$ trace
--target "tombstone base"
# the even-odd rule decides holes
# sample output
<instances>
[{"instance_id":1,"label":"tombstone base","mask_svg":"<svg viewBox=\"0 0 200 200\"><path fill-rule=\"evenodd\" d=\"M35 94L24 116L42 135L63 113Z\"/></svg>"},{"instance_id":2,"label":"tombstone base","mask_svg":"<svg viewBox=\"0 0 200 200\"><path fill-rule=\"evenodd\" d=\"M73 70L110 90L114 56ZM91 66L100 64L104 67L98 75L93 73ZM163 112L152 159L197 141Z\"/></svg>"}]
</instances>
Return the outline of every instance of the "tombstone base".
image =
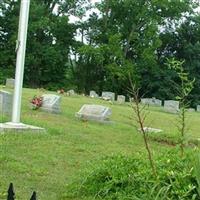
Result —
<instances>
[{"instance_id":1,"label":"tombstone base","mask_svg":"<svg viewBox=\"0 0 200 200\"><path fill-rule=\"evenodd\" d=\"M5 133L9 132L14 133L25 132L40 133L45 132L45 129L43 128L38 127L34 126L21 123L16 123L8 122L6 123L0 123L0 133Z\"/></svg>"}]
</instances>

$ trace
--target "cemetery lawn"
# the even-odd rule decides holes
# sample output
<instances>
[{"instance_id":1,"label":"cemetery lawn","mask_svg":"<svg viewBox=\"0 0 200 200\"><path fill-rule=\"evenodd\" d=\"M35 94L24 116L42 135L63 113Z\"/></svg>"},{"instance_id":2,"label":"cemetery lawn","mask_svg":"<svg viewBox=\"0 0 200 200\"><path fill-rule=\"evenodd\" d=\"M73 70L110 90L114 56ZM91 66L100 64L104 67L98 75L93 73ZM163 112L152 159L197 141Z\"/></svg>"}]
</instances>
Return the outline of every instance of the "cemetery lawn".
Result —
<instances>
[{"instance_id":1,"label":"cemetery lawn","mask_svg":"<svg viewBox=\"0 0 200 200\"><path fill-rule=\"evenodd\" d=\"M58 115L54 114L50 114L43 112L30 110L29 100L35 95L43 94L40 90L24 89L23 93L22 122L33 125L43 127L47 130L46 134L23 133L17 134L12 133L8 134L0 135L0 199L4 199L3 196L7 189L10 182L14 183L15 190L17 199L23 200L29 199L32 191L36 190L40 200L61 200L68 184L76 178L81 171L88 166L88 162L93 161L107 155L116 154L125 154L132 155L141 151L145 151L142 138L134 126L132 110L128 103L124 105L111 104L101 100L80 96L62 97L61 109L62 113ZM99 104L111 107L113 113L111 119L113 123L107 124L103 124L92 122L83 122L76 119L74 115L80 108L84 104ZM161 108L151 107L147 125L154 128L159 128L164 130L162 134L173 138L177 133L176 123L178 115L166 113ZM188 138L193 139L200 137L200 122L199 124L200 113L188 113L189 128L188 133ZM151 140L150 142L154 155L160 152L175 147L166 143L161 143ZM2 117L0 120L3 121L9 120Z\"/></svg>"}]
</instances>

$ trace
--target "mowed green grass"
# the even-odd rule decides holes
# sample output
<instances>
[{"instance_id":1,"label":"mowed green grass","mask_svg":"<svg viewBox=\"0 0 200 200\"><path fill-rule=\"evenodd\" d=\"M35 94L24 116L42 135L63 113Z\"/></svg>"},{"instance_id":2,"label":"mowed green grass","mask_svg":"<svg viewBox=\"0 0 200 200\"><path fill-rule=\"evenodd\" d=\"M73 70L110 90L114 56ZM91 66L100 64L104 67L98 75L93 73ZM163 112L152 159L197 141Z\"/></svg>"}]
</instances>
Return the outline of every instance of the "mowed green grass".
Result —
<instances>
[{"instance_id":1,"label":"mowed green grass","mask_svg":"<svg viewBox=\"0 0 200 200\"><path fill-rule=\"evenodd\" d=\"M40 200L57 200L61 199L66 190L67 185L77 177L81 170L87 168L88 162L93 161L107 155L118 154L127 154L132 155L139 152L144 151L143 139L134 126L133 115L132 109L128 103L124 105L111 104L101 100L80 96L74 96L70 97L62 96L62 100L61 107L62 113L58 115L37 111L30 110L29 100L35 95L39 95L50 92L42 92L38 90L23 89L22 116L22 122L33 125L43 127L48 131L44 134L28 133L20 133L16 134L12 133L0 135L0 194L6 191L10 182L14 183L17 199L29 199L32 191L36 190ZM113 123L107 124L103 124L92 122L83 122L76 119L75 114L83 104L98 104L108 106L112 109L112 115L111 119ZM162 128L166 134L177 134L176 126L177 115L165 113L161 108L151 107L147 125L156 128ZM200 137L200 113L188 113L189 127L188 136L196 138ZM149 141L155 155L158 153L172 147L155 142ZM6 121L3 117L0 121Z\"/></svg>"}]
</instances>

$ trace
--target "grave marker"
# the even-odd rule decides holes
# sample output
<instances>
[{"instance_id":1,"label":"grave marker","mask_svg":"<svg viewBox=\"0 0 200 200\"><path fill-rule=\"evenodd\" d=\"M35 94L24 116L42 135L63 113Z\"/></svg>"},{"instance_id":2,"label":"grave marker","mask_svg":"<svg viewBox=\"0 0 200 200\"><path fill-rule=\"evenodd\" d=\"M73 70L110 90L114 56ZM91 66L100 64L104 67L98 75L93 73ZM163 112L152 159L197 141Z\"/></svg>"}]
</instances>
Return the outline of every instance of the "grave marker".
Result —
<instances>
[{"instance_id":1,"label":"grave marker","mask_svg":"<svg viewBox=\"0 0 200 200\"><path fill-rule=\"evenodd\" d=\"M61 97L57 95L50 94L46 94L42 96L43 100L43 102L41 108L44 111L52 113L60 113L60 107Z\"/></svg>"},{"instance_id":2,"label":"grave marker","mask_svg":"<svg viewBox=\"0 0 200 200\"><path fill-rule=\"evenodd\" d=\"M14 88L15 83L15 79L9 78L10 79L6 79L6 87L13 88Z\"/></svg>"},{"instance_id":3,"label":"grave marker","mask_svg":"<svg viewBox=\"0 0 200 200\"><path fill-rule=\"evenodd\" d=\"M0 114L5 115L11 116L12 114L12 105L13 95L9 92L1 90L0 93Z\"/></svg>"},{"instance_id":4,"label":"grave marker","mask_svg":"<svg viewBox=\"0 0 200 200\"><path fill-rule=\"evenodd\" d=\"M179 101L171 100L167 100L165 101L164 102L164 107L165 111L172 113L176 113L179 112Z\"/></svg>"},{"instance_id":5,"label":"grave marker","mask_svg":"<svg viewBox=\"0 0 200 200\"><path fill-rule=\"evenodd\" d=\"M90 97L94 98L98 98L99 97L97 93L94 91L90 91Z\"/></svg>"},{"instance_id":6,"label":"grave marker","mask_svg":"<svg viewBox=\"0 0 200 200\"><path fill-rule=\"evenodd\" d=\"M125 103L125 96L123 95L118 95L117 97L117 101L120 105L121 104Z\"/></svg>"},{"instance_id":7,"label":"grave marker","mask_svg":"<svg viewBox=\"0 0 200 200\"><path fill-rule=\"evenodd\" d=\"M79 111L79 112L76 113L75 116L80 119L86 120L90 120L95 121L104 122L108 121L110 116L112 113L110 108L100 105L92 105L86 104L84 105L83 105Z\"/></svg>"},{"instance_id":8,"label":"grave marker","mask_svg":"<svg viewBox=\"0 0 200 200\"><path fill-rule=\"evenodd\" d=\"M153 97L154 98L143 98L141 99L141 103L144 104L154 106L162 106L162 101Z\"/></svg>"},{"instance_id":9,"label":"grave marker","mask_svg":"<svg viewBox=\"0 0 200 200\"><path fill-rule=\"evenodd\" d=\"M104 100L108 100L115 101L115 93L111 92L102 92L102 97Z\"/></svg>"}]
</instances>

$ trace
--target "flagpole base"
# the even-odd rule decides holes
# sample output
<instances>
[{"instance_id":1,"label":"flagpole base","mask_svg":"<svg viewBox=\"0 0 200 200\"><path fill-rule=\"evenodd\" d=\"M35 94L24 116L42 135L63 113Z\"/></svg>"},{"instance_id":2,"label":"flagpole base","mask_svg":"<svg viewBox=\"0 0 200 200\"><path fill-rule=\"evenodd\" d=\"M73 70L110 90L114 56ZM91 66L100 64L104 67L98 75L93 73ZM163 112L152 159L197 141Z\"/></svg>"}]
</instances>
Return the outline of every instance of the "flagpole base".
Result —
<instances>
[{"instance_id":1,"label":"flagpole base","mask_svg":"<svg viewBox=\"0 0 200 200\"><path fill-rule=\"evenodd\" d=\"M34 126L21 123L18 123L8 122L6 123L0 123L0 134L5 133L24 133L28 132L31 133L29 132L36 133L44 133L46 132L44 128Z\"/></svg>"}]
</instances>

